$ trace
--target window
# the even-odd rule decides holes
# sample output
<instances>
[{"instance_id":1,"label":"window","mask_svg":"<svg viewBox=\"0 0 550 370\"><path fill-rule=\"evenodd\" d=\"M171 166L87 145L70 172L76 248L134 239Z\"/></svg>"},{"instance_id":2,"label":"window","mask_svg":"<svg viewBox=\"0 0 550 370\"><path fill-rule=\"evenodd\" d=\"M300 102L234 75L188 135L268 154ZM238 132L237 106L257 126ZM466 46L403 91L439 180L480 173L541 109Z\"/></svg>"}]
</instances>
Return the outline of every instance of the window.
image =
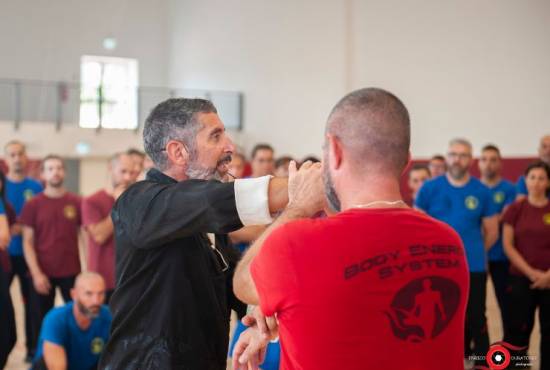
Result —
<instances>
[{"instance_id":1,"label":"window","mask_svg":"<svg viewBox=\"0 0 550 370\"><path fill-rule=\"evenodd\" d=\"M138 127L138 65L137 60L133 59L96 56L83 56L81 60L81 82L80 105L80 127L89 128L134 129Z\"/></svg>"}]
</instances>

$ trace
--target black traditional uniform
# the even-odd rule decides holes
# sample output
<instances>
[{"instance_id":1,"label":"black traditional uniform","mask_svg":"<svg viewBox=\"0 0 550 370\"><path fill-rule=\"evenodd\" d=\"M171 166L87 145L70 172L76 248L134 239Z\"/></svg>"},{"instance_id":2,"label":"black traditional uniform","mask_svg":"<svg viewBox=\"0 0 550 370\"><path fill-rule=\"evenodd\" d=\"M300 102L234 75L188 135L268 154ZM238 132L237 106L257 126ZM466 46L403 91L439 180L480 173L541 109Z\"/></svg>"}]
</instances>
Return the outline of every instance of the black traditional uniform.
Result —
<instances>
[{"instance_id":1,"label":"black traditional uniform","mask_svg":"<svg viewBox=\"0 0 550 370\"><path fill-rule=\"evenodd\" d=\"M190 180L179 182L152 168L145 180L130 187L117 201L112 212L115 229L116 251L116 288L110 303L113 316L111 336L102 356L99 368L107 370L140 369L159 369L226 370L230 309L230 302L235 301L230 287L231 273L227 249L227 233L243 227L242 217L237 209L235 183L223 183L216 181ZM214 244L207 233L216 234ZM264 202L267 210L267 189Z\"/></svg>"}]
</instances>

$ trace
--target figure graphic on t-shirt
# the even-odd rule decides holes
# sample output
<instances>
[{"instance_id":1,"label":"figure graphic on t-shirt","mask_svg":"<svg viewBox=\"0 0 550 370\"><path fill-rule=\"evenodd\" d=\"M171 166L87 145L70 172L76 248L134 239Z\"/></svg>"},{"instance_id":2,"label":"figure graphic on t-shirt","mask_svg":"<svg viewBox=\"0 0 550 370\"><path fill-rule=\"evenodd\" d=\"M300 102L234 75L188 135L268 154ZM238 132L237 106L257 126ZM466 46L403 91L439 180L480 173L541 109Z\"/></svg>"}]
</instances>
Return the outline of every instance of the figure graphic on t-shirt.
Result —
<instances>
[{"instance_id":1,"label":"figure graphic on t-shirt","mask_svg":"<svg viewBox=\"0 0 550 370\"><path fill-rule=\"evenodd\" d=\"M423 330L425 339L426 338L431 336L437 322L436 310L438 310L440 314L441 320L445 321L445 312L443 308L441 295L439 291L432 290L432 283L428 278L423 281L423 291L416 296L414 306L412 312L403 322L409 325L419 325Z\"/></svg>"},{"instance_id":2,"label":"figure graphic on t-shirt","mask_svg":"<svg viewBox=\"0 0 550 370\"><path fill-rule=\"evenodd\" d=\"M430 279L423 279L422 284L423 290L414 296L414 306L409 310L402 308L393 307L391 312L386 312L394 329L404 335L403 339L414 342L418 342L432 337L435 328L439 320L445 322L446 318L442 297L440 292L432 289L432 283ZM439 319L436 314L437 310L439 313Z\"/></svg>"}]
</instances>

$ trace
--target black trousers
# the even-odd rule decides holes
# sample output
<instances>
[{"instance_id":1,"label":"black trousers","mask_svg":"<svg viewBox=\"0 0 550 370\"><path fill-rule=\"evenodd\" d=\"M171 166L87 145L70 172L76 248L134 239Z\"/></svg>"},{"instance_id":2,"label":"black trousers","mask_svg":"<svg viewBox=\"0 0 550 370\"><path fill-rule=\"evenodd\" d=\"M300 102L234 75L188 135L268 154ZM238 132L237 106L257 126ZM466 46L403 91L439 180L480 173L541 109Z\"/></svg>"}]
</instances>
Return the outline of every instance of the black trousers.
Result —
<instances>
[{"instance_id":1,"label":"black trousers","mask_svg":"<svg viewBox=\"0 0 550 370\"><path fill-rule=\"evenodd\" d=\"M501 313L501 319L503 330L503 332L506 332L506 326L509 322L508 317L509 317L508 310L509 309L507 287L508 289L508 284L509 268L510 266L508 261L505 260L501 261L493 261L489 262L489 271L491 279L492 280L498 305Z\"/></svg>"},{"instance_id":2,"label":"black trousers","mask_svg":"<svg viewBox=\"0 0 550 370\"><path fill-rule=\"evenodd\" d=\"M53 308L55 299L56 288L60 289L64 301L67 302L71 300L70 292L73 287L76 276L69 276L71 277L55 278L49 278L51 287L50 293L46 295L40 294L32 286L31 295L31 306L33 322L33 327L36 328L35 332L34 343L37 343L43 319L48 312Z\"/></svg>"},{"instance_id":3,"label":"black trousers","mask_svg":"<svg viewBox=\"0 0 550 370\"><path fill-rule=\"evenodd\" d=\"M28 356L34 356L34 350L36 346L34 339L39 333L34 333L35 329L33 325L34 321L32 315L32 310L30 306L31 299L30 299L32 287L32 283L27 266L25 261L24 256L10 256L11 268L11 272L8 276L8 286L11 286L14 277L17 276L20 283L20 290L23 301L24 307L25 334L26 338L26 347Z\"/></svg>"},{"instance_id":4,"label":"black trousers","mask_svg":"<svg viewBox=\"0 0 550 370\"><path fill-rule=\"evenodd\" d=\"M510 275L508 292L510 320L504 341L518 347L526 347L525 350L514 352L514 355L526 355L530 337L534 324L536 307L539 307L539 319L541 335L540 346L540 356L541 370L550 370L550 289L539 290L530 288L531 282L526 277L520 276Z\"/></svg>"},{"instance_id":5,"label":"black trousers","mask_svg":"<svg viewBox=\"0 0 550 370\"><path fill-rule=\"evenodd\" d=\"M7 361L8 357L16 342L16 332L14 311L10 294L8 280L9 282L9 276L3 271L0 265L0 320L1 324L0 335L0 369L3 369Z\"/></svg>"},{"instance_id":6,"label":"black trousers","mask_svg":"<svg viewBox=\"0 0 550 370\"><path fill-rule=\"evenodd\" d=\"M489 341L485 312L486 308L486 280L487 276L485 272L470 272L470 288L466 314L465 327L465 356L467 359L470 355L479 356L484 356L488 353ZM479 364L485 365L485 361L479 361Z\"/></svg>"}]
</instances>

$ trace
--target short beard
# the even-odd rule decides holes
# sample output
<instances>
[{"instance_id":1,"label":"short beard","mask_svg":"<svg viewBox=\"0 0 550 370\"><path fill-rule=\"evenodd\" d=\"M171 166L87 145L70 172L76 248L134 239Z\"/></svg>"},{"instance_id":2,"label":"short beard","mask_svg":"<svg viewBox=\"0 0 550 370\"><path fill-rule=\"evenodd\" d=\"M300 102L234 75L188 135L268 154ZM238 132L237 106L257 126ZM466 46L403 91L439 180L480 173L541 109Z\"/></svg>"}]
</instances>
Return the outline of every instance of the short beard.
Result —
<instances>
[{"instance_id":1,"label":"short beard","mask_svg":"<svg viewBox=\"0 0 550 370\"><path fill-rule=\"evenodd\" d=\"M53 188L58 189L62 187L63 186L63 182L62 180L56 183L52 182L48 182L48 186Z\"/></svg>"},{"instance_id":2,"label":"short beard","mask_svg":"<svg viewBox=\"0 0 550 370\"><path fill-rule=\"evenodd\" d=\"M227 155L220 159L217 163L215 168L208 168L202 167L197 163L196 158L192 158L190 162L188 167L185 172L186 176L190 179L209 180L215 180L222 181L224 175L218 171L218 167L226 163L230 163L232 158L231 155Z\"/></svg>"},{"instance_id":3,"label":"short beard","mask_svg":"<svg viewBox=\"0 0 550 370\"><path fill-rule=\"evenodd\" d=\"M323 167L323 179L325 194L329 204L329 206L333 211L340 212L341 210L341 203L336 193L330 173L328 169L328 164Z\"/></svg>"},{"instance_id":4,"label":"short beard","mask_svg":"<svg viewBox=\"0 0 550 370\"><path fill-rule=\"evenodd\" d=\"M78 301L76 301L79 312L83 315L89 319L94 319L98 317L100 312L100 310L99 310L96 312L91 311L80 302Z\"/></svg>"},{"instance_id":5,"label":"short beard","mask_svg":"<svg viewBox=\"0 0 550 370\"><path fill-rule=\"evenodd\" d=\"M468 173L468 169L464 169L457 167L455 167L451 166L450 168L449 166L448 172L451 177L456 180L460 180L464 178L467 174Z\"/></svg>"}]
</instances>

